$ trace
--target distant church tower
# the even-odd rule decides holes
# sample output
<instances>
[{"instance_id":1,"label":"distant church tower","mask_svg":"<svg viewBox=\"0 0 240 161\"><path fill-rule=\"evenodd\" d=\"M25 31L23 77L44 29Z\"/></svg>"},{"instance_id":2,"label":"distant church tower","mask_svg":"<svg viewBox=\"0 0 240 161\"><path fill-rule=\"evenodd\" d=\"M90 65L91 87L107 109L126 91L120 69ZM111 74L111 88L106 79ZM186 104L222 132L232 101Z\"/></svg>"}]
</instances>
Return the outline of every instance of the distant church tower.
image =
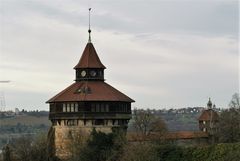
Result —
<instances>
[{"instance_id":1,"label":"distant church tower","mask_svg":"<svg viewBox=\"0 0 240 161\"><path fill-rule=\"evenodd\" d=\"M207 104L207 109L203 110L203 111L198 120L199 120L199 127L200 131L206 132L210 135L214 135L216 132L218 128L219 116L217 112L215 110L215 105L213 105L210 98L209 99L209 100Z\"/></svg>"},{"instance_id":2,"label":"distant church tower","mask_svg":"<svg viewBox=\"0 0 240 161\"><path fill-rule=\"evenodd\" d=\"M51 145L51 155L55 156L61 160L67 159L70 154L67 144L71 142L73 137L79 134L82 135L83 133L89 134L94 127L98 131L100 131L108 133L115 129L122 129L126 131L128 123L131 118L131 103L135 101L105 82L104 77L104 71L106 68L101 62L91 41L91 31L89 28L89 40L78 63L74 68L76 73L75 82L52 98L46 102L50 104L50 111L49 118L52 123L51 130L50 128L48 138Z\"/></svg>"}]
</instances>

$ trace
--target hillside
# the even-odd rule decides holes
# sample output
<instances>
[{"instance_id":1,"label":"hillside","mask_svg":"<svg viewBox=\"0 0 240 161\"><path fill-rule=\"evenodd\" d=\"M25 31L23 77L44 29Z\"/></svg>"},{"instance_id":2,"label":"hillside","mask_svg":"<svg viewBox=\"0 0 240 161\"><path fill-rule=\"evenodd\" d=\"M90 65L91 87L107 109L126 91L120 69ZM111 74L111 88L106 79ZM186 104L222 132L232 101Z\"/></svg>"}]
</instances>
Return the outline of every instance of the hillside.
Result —
<instances>
[{"instance_id":1,"label":"hillside","mask_svg":"<svg viewBox=\"0 0 240 161\"><path fill-rule=\"evenodd\" d=\"M43 124L47 126L50 126L50 121L48 120L48 116L39 116L41 117L34 116L24 115L20 115L18 116L12 117L0 119L0 126L7 126L16 125L20 123L21 124L29 126L30 125L35 126L33 125L38 125Z\"/></svg>"},{"instance_id":2,"label":"hillside","mask_svg":"<svg viewBox=\"0 0 240 161\"><path fill-rule=\"evenodd\" d=\"M50 125L50 121L48 119L48 115L43 115L39 116L31 115L31 113L27 113L29 114L15 115L13 115L9 114L3 117L3 115L0 119L0 149L2 149L2 146L6 144L7 142L11 142L11 140L13 140L22 136L26 136L31 137L43 132L46 133Z\"/></svg>"}]
</instances>

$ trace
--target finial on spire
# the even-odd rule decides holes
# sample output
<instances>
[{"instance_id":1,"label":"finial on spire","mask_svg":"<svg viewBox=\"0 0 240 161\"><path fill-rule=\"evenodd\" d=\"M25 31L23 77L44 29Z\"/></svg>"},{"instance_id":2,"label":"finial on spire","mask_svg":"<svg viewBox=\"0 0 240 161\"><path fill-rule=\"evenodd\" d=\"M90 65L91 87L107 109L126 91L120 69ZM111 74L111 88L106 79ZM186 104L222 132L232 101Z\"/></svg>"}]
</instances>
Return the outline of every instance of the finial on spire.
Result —
<instances>
[{"instance_id":1,"label":"finial on spire","mask_svg":"<svg viewBox=\"0 0 240 161\"><path fill-rule=\"evenodd\" d=\"M89 38L88 43L91 43L91 32L90 19L90 14L91 8L89 8L89 30L88 28Z\"/></svg>"},{"instance_id":2,"label":"finial on spire","mask_svg":"<svg viewBox=\"0 0 240 161\"><path fill-rule=\"evenodd\" d=\"M211 109L212 108L212 104L211 99L209 96L209 100L207 104L208 109Z\"/></svg>"}]
</instances>

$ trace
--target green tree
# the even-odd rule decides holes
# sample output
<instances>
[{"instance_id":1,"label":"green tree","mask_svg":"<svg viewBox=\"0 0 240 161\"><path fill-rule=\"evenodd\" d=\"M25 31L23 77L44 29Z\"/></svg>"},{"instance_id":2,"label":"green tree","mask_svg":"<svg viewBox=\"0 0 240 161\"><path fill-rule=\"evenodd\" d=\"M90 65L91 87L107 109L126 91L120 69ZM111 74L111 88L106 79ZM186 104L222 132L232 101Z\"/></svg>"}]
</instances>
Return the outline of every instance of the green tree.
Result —
<instances>
[{"instance_id":1,"label":"green tree","mask_svg":"<svg viewBox=\"0 0 240 161\"><path fill-rule=\"evenodd\" d=\"M161 161L159 157L157 152L156 147L154 144L149 143L143 144L137 143L131 144L132 143L128 144L124 147L124 152L121 156L119 160L120 161Z\"/></svg>"},{"instance_id":2,"label":"green tree","mask_svg":"<svg viewBox=\"0 0 240 161\"><path fill-rule=\"evenodd\" d=\"M123 149L122 149L125 143L125 134L121 133L118 131L112 133L108 133L108 134L98 131L97 132L94 128L90 136L85 145L86 146L81 147L80 153L78 155L78 161L117 161L117 159L120 155L122 153Z\"/></svg>"}]
</instances>

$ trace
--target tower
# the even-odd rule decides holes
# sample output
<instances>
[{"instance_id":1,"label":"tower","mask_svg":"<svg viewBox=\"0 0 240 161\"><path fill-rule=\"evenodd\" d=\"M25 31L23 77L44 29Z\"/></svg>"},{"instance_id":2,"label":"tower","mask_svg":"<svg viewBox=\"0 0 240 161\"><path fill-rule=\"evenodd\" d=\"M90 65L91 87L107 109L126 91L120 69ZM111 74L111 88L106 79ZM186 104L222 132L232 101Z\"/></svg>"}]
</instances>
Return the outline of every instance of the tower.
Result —
<instances>
[{"instance_id":1,"label":"tower","mask_svg":"<svg viewBox=\"0 0 240 161\"><path fill-rule=\"evenodd\" d=\"M61 160L66 160L71 153L68 148L68 145L76 135L88 135L94 127L98 131L109 133L116 129L122 129L126 131L128 124L128 122L131 118L131 103L135 101L105 82L104 75L104 71L106 68L101 62L95 49L91 41L91 31L89 27L89 40L85 48L79 61L75 67L75 82L65 89L47 101L50 105L50 111L49 118L52 123L51 129L49 131L48 138L51 145L50 155L55 156Z\"/></svg>"},{"instance_id":2,"label":"tower","mask_svg":"<svg viewBox=\"0 0 240 161\"><path fill-rule=\"evenodd\" d=\"M200 116L198 120L199 120L199 127L200 131L206 132L210 135L214 135L217 130L217 128L219 120L219 116L217 112L212 108L216 106L214 105L213 105L210 98L209 99L209 100L207 104L207 109L203 110L203 111Z\"/></svg>"}]
</instances>

